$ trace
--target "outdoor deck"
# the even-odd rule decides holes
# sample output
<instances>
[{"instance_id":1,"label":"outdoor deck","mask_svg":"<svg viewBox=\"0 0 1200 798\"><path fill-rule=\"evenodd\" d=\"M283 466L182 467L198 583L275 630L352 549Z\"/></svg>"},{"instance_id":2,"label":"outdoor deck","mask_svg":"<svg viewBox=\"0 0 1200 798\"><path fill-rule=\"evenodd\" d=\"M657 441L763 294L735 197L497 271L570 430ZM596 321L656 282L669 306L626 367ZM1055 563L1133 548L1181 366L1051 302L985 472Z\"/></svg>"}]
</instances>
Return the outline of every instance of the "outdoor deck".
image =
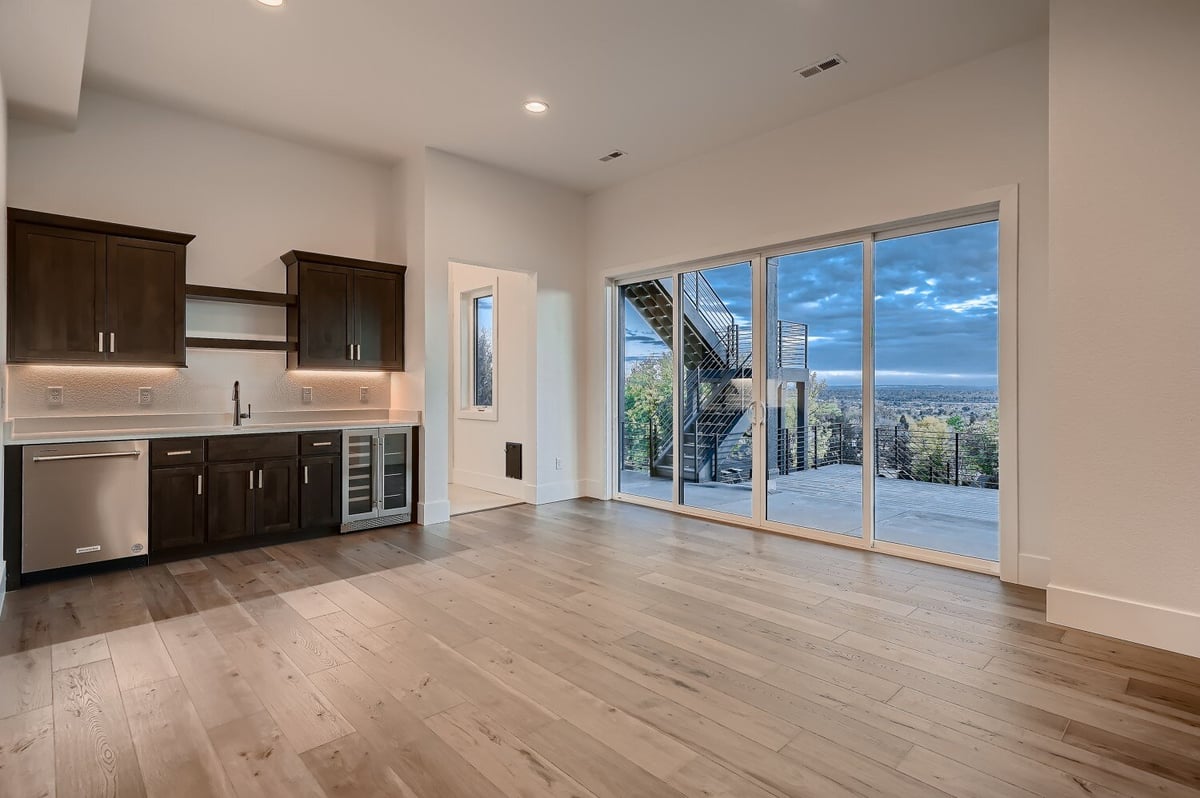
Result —
<instances>
[{"instance_id":1,"label":"outdoor deck","mask_svg":"<svg viewBox=\"0 0 1200 798\"><path fill-rule=\"evenodd\" d=\"M876 539L996 561L999 553L999 490L903 480L876 479ZM773 521L854 536L861 535L861 466L844 464L797 472L773 479L768 497L768 518ZM752 512L750 483L732 485L712 483L684 483L684 498L687 505L747 516ZM622 492L670 501L671 479L653 478L641 471L621 471Z\"/></svg>"}]
</instances>

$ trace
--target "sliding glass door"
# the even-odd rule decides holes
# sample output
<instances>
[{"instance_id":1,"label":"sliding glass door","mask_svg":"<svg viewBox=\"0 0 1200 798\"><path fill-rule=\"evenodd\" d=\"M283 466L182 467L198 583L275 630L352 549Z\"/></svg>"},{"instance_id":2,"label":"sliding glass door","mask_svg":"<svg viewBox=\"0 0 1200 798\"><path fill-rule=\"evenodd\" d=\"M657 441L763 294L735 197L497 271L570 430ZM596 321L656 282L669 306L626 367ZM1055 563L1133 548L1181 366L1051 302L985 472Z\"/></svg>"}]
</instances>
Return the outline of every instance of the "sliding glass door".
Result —
<instances>
[{"instance_id":1,"label":"sliding glass door","mask_svg":"<svg viewBox=\"0 0 1200 798\"><path fill-rule=\"evenodd\" d=\"M874 539L990 561L999 559L998 221L984 222L877 238L874 259L875 386L874 397L875 459Z\"/></svg>"},{"instance_id":2,"label":"sliding glass door","mask_svg":"<svg viewBox=\"0 0 1200 798\"><path fill-rule=\"evenodd\" d=\"M677 416L680 427L680 455L676 462L680 470L680 503L687 506L747 517L753 514L754 387L753 382L753 285L752 262L744 262L680 274L680 321L682 350Z\"/></svg>"},{"instance_id":3,"label":"sliding glass door","mask_svg":"<svg viewBox=\"0 0 1200 798\"><path fill-rule=\"evenodd\" d=\"M619 393L618 437L620 444L618 490L626 494L669 502L673 500L674 418L673 383L674 361L674 278L666 277L630 283L620 288Z\"/></svg>"},{"instance_id":4,"label":"sliding glass door","mask_svg":"<svg viewBox=\"0 0 1200 798\"><path fill-rule=\"evenodd\" d=\"M766 479L766 520L787 525L857 537L863 535L863 368L863 245L862 241L766 257Z\"/></svg>"},{"instance_id":5,"label":"sliding glass door","mask_svg":"<svg viewBox=\"0 0 1200 798\"><path fill-rule=\"evenodd\" d=\"M918 556L987 566L999 559L1000 420L998 363L1000 282L998 213L994 212L857 234L813 245L788 247L705 268L684 268L619 286L619 496L646 499L694 514L740 519L767 528Z\"/></svg>"}]
</instances>

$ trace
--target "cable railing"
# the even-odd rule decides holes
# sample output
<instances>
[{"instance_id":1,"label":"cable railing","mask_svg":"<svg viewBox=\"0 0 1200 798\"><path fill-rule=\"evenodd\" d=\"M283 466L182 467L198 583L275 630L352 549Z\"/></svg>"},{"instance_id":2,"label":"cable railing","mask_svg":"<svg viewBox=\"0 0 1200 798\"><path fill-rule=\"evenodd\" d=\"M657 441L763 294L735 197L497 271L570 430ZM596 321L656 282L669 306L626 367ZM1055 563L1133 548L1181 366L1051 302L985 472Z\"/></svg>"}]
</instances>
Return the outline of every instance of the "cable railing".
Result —
<instances>
[{"instance_id":1,"label":"cable railing","mask_svg":"<svg viewBox=\"0 0 1200 798\"><path fill-rule=\"evenodd\" d=\"M998 439L996 433L986 430L950 431L945 432L896 425L891 427L878 427L875 431L875 468L877 476L959 486L970 486L995 489L999 487Z\"/></svg>"},{"instance_id":2,"label":"cable railing","mask_svg":"<svg viewBox=\"0 0 1200 798\"><path fill-rule=\"evenodd\" d=\"M807 368L808 326L803 323L778 319L777 325L776 346L776 366L783 368Z\"/></svg>"},{"instance_id":3,"label":"cable railing","mask_svg":"<svg viewBox=\"0 0 1200 798\"><path fill-rule=\"evenodd\" d=\"M877 477L958 486L995 489L999 487L998 444L996 433L987 430L933 431L891 425L875 428L875 472ZM768 458L772 470L780 476L837 465L863 465L863 438L860 424L830 423L801 428L781 428L776 431L775 445ZM728 431L685 431L685 456L695 459L688 469L694 482L705 469L709 482L740 483L750 479L752 472L750 431L735 436ZM663 448L670 445L674 429L652 419L648 422L622 424L622 468L659 475L656 462Z\"/></svg>"},{"instance_id":4,"label":"cable railing","mask_svg":"<svg viewBox=\"0 0 1200 798\"><path fill-rule=\"evenodd\" d=\"M694 319L698 317L715 333L728 329L736 324L735 318L701 272L685 272L680 279L681 293L685 300L684 310L685 316Z\"/></svg>"}]
</instances>

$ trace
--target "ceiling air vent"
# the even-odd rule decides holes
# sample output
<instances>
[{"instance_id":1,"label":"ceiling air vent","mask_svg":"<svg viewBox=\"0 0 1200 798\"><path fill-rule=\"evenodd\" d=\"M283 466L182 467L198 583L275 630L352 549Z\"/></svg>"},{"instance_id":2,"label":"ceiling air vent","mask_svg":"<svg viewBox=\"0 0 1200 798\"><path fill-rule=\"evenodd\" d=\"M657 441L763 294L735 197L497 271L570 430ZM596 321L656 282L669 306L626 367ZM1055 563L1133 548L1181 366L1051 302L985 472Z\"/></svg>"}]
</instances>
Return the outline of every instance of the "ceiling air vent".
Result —
<instances>
[{"instance_id":1,"label":"ceiling air vent","mask_svg":"<svg viewBox=\"0 0 1200 798\"><path fill-rule=\"evenodd\" d=\"M794 72L799 74L803 77L810 78L834 68L835 67L845 63L845 59L839 55L835 54L830 57L819 62L794 70Z\"/></svg>"},{"instance_id":2,"label":"ceiling air vent","mask_svg":"<svg viewBox=\"0 0 1200 798\"><path fill-rule=\"evenodd\" d=\"M598 158L598 160L602 162L608 162L624 156L626 153L619 150L613 150Z\"/></svg>"}]
</instances>

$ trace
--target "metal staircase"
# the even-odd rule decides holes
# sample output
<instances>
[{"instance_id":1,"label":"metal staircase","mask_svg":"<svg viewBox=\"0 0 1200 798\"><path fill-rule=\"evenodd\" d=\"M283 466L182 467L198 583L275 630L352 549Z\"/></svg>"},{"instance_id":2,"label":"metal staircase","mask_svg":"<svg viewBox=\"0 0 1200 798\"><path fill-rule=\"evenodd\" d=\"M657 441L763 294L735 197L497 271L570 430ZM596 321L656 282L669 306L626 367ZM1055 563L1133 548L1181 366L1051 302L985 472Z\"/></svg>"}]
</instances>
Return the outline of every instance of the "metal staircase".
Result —
<instances>
[{"instance_id":1,"label":"metal staircase","mask_svg":"<svg viewBox=\"0 0 1200 798\"><path fill-rule=\"evenodd\" d=\"M701 272L690 272L682 274L678 285L683 311L683 369L681 407L681 456L676 459L673 440L675 413L672 401L665 402L655 413L649 461L652 475L670 476L678 458L682 478L689 481L741 481L749 476L749 455L739 456L738 447L751 427L752 336L749 328L741 326ZM625 297L667 347L672 345L674 297L662 281L654 280L626 286ZM776 365L806 359L806 326L792 322L781 322ZM803 340L795 338L786 324L802 330Z\"/></svg>"}]
</instances>

